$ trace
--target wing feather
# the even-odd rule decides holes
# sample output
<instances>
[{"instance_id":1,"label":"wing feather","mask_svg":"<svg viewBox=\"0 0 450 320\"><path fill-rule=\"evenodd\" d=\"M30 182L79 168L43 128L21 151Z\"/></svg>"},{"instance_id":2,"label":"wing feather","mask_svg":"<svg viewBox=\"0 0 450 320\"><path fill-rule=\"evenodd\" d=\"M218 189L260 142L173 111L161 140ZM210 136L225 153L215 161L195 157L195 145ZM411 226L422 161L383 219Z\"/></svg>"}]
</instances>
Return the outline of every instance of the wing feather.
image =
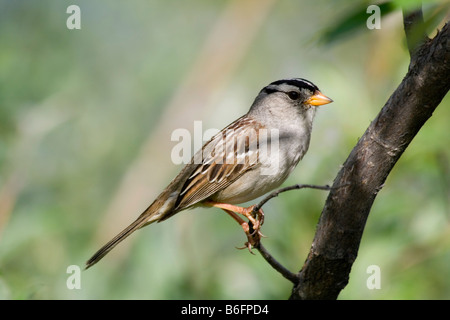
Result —
<instances>
[{"instance_id":1,"label":"wing feather","mask_svg":"<svg viewBox=\"0 0 450 320\"><path fill-rule=\"evenodd\" d=\"M202 162L196 165L191 174L182 187L175 206L175 212L177 212L205 200L217 192L227 187L235 181L246 172L252 169L259 164L255 160L258 154L258 150L253 150L251 146L258 146L258 130L263 127L252 119L245 116L235 121L211 139L202 149L203 152L208 151L201 156ZM199 159L198 154L193 158Z\"/></svg>"}]
</instances>

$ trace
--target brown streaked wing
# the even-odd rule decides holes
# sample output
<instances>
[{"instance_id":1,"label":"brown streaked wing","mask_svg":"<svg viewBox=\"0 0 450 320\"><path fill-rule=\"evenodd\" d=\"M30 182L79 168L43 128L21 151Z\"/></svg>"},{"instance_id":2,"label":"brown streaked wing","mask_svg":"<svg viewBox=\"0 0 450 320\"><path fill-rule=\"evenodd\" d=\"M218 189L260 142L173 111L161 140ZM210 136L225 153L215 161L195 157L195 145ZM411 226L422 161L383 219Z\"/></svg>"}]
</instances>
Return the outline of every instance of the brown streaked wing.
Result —
<instances>
[{"instance_id":1,"label":"brown streaked wing","mask_svg":"<svg viewBox=\"0 0 450 320\"><path fill-rule=\"evenodd\" d=\"M209 150L210 156L203 159L196 169L192 170L193 173L186 181L180 192L175 209L177 211L184 209L206 199L215 193L227 187L247 171L258 165L258 161L250 161L248 160L257 157L258 150L253 150L252 156L248 157L234 155L235 150L246 153L249 151L249 145L257 146L258 130L262 128L257 122L244 116L235 121L211 139L203 148L203 150ZM233 156L227 158L231 150ZM217 148L220 152L215 152ZM243 148L239 148L242 144Z\"/></svg>"}]
</instances>

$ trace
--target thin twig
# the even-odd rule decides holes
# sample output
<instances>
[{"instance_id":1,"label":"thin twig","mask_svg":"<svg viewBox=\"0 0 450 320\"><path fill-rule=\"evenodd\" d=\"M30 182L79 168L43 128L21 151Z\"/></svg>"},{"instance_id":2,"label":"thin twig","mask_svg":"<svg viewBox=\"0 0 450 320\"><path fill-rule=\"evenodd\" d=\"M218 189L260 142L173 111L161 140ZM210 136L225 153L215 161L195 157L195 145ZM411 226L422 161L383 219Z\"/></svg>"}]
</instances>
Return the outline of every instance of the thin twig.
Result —
<instances>
[{"instance_id":1,"label":"thin twig","mask_svg":"<svg viewBox=\"0 0 450 320\"><path fill-rule=\"evenodd\" d=\"M262 208L262 206L266 203L271 199L278 196L280 193L292 190L302 189L303 188L307 188L323 190L329 190L332 188L328 185L322 186L317 185L303 184L297 184L295 185L279 189L271 193L258 203L253 209L253 213L255 213Z\"/></svg>"},{"instance_id":2,"label":"thin twig","mask_svg":"<svg viewBox=\"0 0 450 320\"><path fill-rule=\"evenodd\" d=\"M291 272L276 260L265 248L259 240L253 247L258 250L266 261L277 271L284 277L290 281L295 285L299 283L299 275ZM295 185L279 189L271 193L267 196L254 207L252 212L253 216L256 216L256 212L260 210L264 204L265 204L271 199L278 196L280 193L292 190L296 190L306 188L316 189L323 190L329 190L333 188L328 185L323 186L306 184L297 184ZM249 222L250 232L253 232L253 227L251 222Z\"/></svg>"},{"instance_id":3,"label":"thin twig","mask_svg":"<svg viewBox=\"0 0 450 320\"><path fill-rule=\"evenodd\" d=\"M269 253L261 243L262 242L258 242L255 246L255 250L256 248L261 254L266 261L276 270L284 277L290 281L295 285L299 282L299 275L291 272L281 264L271 255Z\"/></svg>"},{"instance_id":4,"label":"thin twig","mask_svg":"<svg viewBox=\"0 0 450 320\"><path fill-rule=\"evenodd\" d=\"M421 6L412 11L402 8L403 17L403 21L406 40L411 59L412 58L420 45L425 42L428 38L425 32L424 25L425 27L424 21L423 14Z\"/></svg>"}]
</instances>

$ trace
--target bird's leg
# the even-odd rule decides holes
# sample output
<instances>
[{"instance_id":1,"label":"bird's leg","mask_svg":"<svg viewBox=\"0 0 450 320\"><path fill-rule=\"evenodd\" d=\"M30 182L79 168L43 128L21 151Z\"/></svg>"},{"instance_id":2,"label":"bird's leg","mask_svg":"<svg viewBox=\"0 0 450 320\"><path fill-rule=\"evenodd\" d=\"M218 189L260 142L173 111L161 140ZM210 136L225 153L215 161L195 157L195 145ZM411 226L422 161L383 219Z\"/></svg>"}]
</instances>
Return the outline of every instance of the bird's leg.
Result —
<instances>
[{"instance_id":1,"label":"bird's leg","mask_svg":"<svg viewBox=\"0 0 450 320\"><path fill-rule=\"evenodd\" d=\"M254 232L250 234L250 228L249 223L246 222L234 212L226 209L222 209L226 212L236 221L240 224L244 231L246 235L248 240L245 244L244 247L240 247L237 249L242 249L246 248L248 249L250 253L254 254L251 249L251 247L256 245L259 241L259 235L256 237L254 237Z\"/></svg>"},{"instance_id":2,"label":"bird's leg","mask_svg":"<svg viewBox=\"0 0 450 320\"><path fill-rule=\"evenodd\" d=\"M234 212L229 210L223 209L226 212L239 224L240 224L246 234L249 235L250 233L250 227L248 223L246 222L235 213Z\"/></svg>"},{"instance_id":3,"label":"bird's leg","mask_svg":"<svg viewBox=\"0 0 450 320\"><path fill-rule=\"evenodd\" d=\"M256 213L256 219L253 215L253 209L255 205L245 208L229 204L223 203L219 203L211 201L203 203L206 205L215 207L220 208L226 211L231 211L242 215L246 217L252 223L252 227L254 231L253 233L258 233L264 221L264 214L261 208Z\"/></svg>"},{"instance_id":4,"label":"bird's leg","mask_svg":"<svg viewBox=\"0 0 450 320\"><path fill-rule=\"evenodd\" d=\"M250 247L257 245L259 242L261 237L266 237L259 231L264 221L264 214L261 208L256 213L256 219L253 215L253 211L254 205L247 208L236 206L230 204L218 203L211 201L203 203L206 205L215 207L220 208L226 212L236 221L240 224L244 231L247 237L248 241L246 242L244 247L237 249L242 249L247 248L253 254ZM246 222L239 216L236 213L243 215L249 219L248 223Z\"/></svg>"}]
</instances>

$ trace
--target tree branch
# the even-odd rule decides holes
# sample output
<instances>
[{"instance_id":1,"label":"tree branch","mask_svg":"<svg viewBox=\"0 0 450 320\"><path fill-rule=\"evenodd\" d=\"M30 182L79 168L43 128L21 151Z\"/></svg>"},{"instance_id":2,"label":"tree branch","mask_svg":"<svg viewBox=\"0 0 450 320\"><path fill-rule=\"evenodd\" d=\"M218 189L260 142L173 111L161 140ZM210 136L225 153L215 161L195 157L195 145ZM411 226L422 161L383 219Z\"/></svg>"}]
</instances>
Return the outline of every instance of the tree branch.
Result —
<instances>
[{"instance_id":1,"label":"tree branch","mask_svg":"<svg viewBox=\"0 0 450 320\"><path fill-rule=\"evenodd\" d=\"M295 284L297 284L299 280L299 275L291 272L277 261L265 248L260 241L253 247L258 250L265 260L277 271L284 277ZM256 218L256 213L261 209L263 205L273 198L278 196L280 193L292 190L296 190L306 188L316 189L323 190L329 190L332 188L328 185L324 186L305 184L297 184L295 185L279 189L271 193L267 196L262 199L257 205L255 205L252 211L252 215ZM250 232L254 232L251 222L249 222Z\"/></svg>"},{"instance_id":2,"label":"tree branch","mask_svg":"<svg viewBox=\"0 0 450 320\"><path fill-rule=\"evenodd\" d=\"M367 218L376 196L383 186L388 175L413 138L432 114L450 88L450 30L448 22L433 39L427 41L417 48L406 76L353 149L334 181L334 186L349 184L341 188L332 188L326 201L309 254L299 275L299 282L294 286L290 299L336 299L340 292L348 283L351 267L356 258Z\"/></svg>"},{"instance_id":3,"label":"tree branch","mask_svg":"<svg viewBox=\"0 0 450 320\"><path fill-rule=\"evenodd\" d=\"M252 212L254 216L259 209L261 209L263 205L271 199L278 196L279 194L287 191L301 189L306 188L324 190L329 190L332 188L328 185L324 186L307 184L297 184L295 185L279 189L271 193L267 196L262 199L253 209Z\"/></svg>"},{"instance_id":4,"label":"tree branch","mask_svg":"<svg viewBox=\"0 0 450 320\"><path fill-rule=\"evenodd\" d=\"M413 11L409 11L405 9L402 10L403 16L403 22L407 44L411 59L413 58L416 51L422 43L429 39L428 38L425 33L423 15L422 8L419 8Z\"/></svg>"},{"instance_id":5,"label":"tree branch","mask_svg":"<svg viewBox=\"0 0 450 320\"><path fill-rule=\"evenodd\" d=\"M271 255L269 253L261 243L262 242L259 242L253 247L258 250L265 260L277 271L284 277L290 281L295 285L299 282L299 275L291 272L281 264Z\"/></svg>"}]
</instances>

